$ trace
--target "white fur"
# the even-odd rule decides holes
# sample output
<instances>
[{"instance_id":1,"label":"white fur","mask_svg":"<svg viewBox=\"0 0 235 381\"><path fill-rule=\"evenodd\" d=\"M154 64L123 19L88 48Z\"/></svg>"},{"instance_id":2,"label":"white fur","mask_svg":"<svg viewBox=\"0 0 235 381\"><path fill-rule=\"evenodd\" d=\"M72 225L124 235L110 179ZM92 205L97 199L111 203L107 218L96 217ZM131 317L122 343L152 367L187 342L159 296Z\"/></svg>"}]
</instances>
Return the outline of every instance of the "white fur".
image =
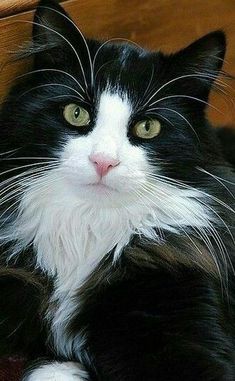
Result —
<instances>
[{"instance_id":1,"label":"white fur","mask_svg":"<svg viewBox=\"0 0 235 381\"><path fill-rule=\"evenodd\" d=\"M80 368L78 364L71 362L60 363L58 362L54 362L49 364L43 365L37 368L31 372L28 376L24 377L23 381L84 381L88 379L88 375L84 370Z\"/></svg>"},{"instance_id":2,"label":"white fur","mask_svg":"<svg viewBox=\"0 0 235 381\"><path fill-rule=\"evenodd\" d=\"M16 242L14 254L32 244L36 253L37 265L50 275L55 277L55 291L52 299L57 306L50 316L57 350L63 354L71 354L74 343L66 337L66 326L78 305L78 301L73 300L76 291L105 255L114 249L114 260L119 257L123 249L129 242L133 234L138 234L143 237L161 243L161 229L178 232L190 226L196 229L209 228L211 216L203 202L202 193L196 190L180 188L158 182L153 194L149 194L147 187L152 187L144 172L151 171L146 152L143 148L131 145L127 137L127 131L132 109L127 97L106 92L101 95L97 119L95 127L88 136L68 139L61 156L61 163L58 169L54 169L32 183L27 188L22 198L16 220L1 237L6 240L12 240ZM90 153L103 153L119 160L120 164L109 172L103 179L102 184L89 158ZM76 340L82 346L85 340L85 333L78 333Z\"/></svg>"}]
</instances>

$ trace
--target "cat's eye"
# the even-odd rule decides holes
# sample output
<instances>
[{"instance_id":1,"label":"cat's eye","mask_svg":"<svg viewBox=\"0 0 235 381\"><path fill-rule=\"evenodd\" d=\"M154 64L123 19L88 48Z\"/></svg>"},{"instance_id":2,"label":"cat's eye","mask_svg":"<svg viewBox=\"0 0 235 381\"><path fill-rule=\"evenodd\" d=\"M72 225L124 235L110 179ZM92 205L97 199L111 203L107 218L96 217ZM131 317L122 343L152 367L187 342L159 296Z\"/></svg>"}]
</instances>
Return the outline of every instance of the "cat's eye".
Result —
<instances>
[{"instance_id":1,"label":"cat's eye","mask_svg":"<svg viewBox=\"0 0 235 381\"><path fill-rule=\"evenodd\" d=\"M145 120L137 122L133 128L133 135L143 139L151 139L159 135L159 134L161 130L161 125L159 121L155 119Z\"/></svg>"},{"instance_id":2,"label":"cat's eye","mask_svg":"<svg viewBox=\"0 0 235 381\"><path fill-rule=\"evenodd\" d=\"M77 105L77 104L72 103L67 105L64 108L63 115L66 121L73 126L77 127L84 126L88 125L90 122L90 116L87 110L82 107Z\"/></svg>"}]
</instances>

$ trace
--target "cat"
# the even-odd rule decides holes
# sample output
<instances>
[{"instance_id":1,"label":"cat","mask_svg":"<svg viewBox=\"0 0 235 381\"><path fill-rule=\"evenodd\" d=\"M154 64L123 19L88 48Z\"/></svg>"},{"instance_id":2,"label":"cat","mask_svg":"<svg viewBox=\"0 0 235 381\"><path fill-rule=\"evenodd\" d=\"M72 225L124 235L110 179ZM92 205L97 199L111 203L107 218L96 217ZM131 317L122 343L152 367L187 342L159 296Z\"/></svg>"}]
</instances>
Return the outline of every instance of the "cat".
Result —
<instances>
[{"instance_id":1,"label":"cat","mask_svg":"<svg viewBox=\"0 0 235 381\"><path fill-rule=\"evenodd\" d=\"M211 32L175 54L148 51L131 42L112 39L104 42L87 39L60 5L55 0L42 0L37 8L33 25L33 43L18 57L33 56L33 70L18 78L2 107L0 118L1 205L0 338L1 356L19 352L29 359L22 381L93 381L177 381L233 381L235 377L234 189L235 179L232 162L225 154L217 133L207 120L206 111L211 88L224 87L222 67L226 46L225 34L221 31Z\"/></svg>"}]
</instances>

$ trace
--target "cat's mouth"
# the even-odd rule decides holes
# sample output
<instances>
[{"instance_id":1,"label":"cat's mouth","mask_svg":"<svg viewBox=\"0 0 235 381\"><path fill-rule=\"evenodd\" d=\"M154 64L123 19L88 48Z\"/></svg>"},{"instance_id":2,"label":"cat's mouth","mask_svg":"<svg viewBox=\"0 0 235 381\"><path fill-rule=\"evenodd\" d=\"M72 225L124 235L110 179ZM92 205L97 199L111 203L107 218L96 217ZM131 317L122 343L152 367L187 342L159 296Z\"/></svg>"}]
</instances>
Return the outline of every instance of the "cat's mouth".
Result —
<instances>
[{"instance_id":1,"label":"cat's mouth","mask_svg":"<svg viewBox=\"0 0 235 381\"><path fill-rule=\"evenodd\" d=\"M84 186L87 187L95 191L100 192L107 193L114 192L118 192L117 189L113 188L110 186L105 184L101 181L98 182L85 184L87 185Z\"/></svg>"}]
</instances>

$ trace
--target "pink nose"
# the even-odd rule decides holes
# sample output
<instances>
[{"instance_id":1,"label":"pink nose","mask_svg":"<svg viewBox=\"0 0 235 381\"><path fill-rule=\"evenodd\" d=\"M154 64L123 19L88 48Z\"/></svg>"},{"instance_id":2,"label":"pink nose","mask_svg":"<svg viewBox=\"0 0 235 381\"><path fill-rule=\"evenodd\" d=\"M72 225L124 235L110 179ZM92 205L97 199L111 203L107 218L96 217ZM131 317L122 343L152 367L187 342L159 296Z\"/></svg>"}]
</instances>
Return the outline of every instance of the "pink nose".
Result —
<instances>
[{"instance_id":1,"label":"pink nose","mask_svg":"<svg viewBox=\"0 0 235 381\"><path fill-rule=\"evenodd\" d=\"M91 154L89 157L90 161L94 164L97 174L102 177L106 175L110 170L117 166L120 162L118 159L114 159L108 156L101 153L94 153L96 154Z\"/></svg>"}]
</instances>

